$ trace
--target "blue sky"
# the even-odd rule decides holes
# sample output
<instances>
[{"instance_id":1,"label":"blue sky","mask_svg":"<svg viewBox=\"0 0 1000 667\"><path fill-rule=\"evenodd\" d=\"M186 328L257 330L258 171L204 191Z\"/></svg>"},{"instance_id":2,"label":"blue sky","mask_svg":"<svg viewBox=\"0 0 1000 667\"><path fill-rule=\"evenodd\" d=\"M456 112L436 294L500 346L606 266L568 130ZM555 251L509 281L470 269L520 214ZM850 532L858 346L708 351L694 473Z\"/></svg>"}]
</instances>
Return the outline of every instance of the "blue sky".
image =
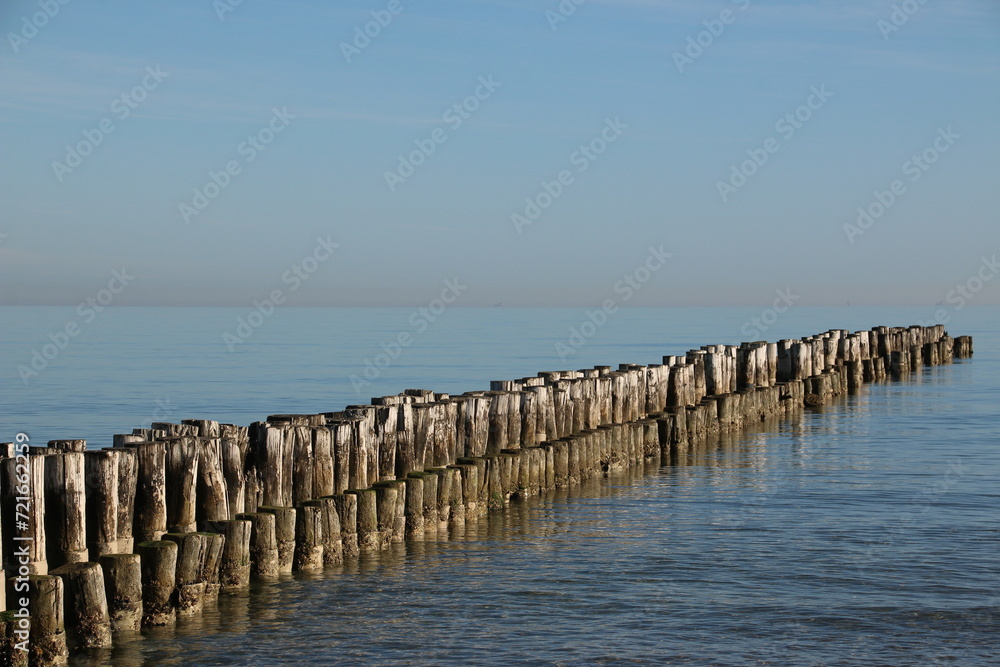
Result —
<instances>
[{"instance_id":1,"label":"blue sky","mask_svg":"<svg viewBox=\"0 0 1000 667\"><path fill-rule=\"evenodd\" d=\"M270 2L246 0L219 16L220 2L144 3L68 0L34 32L24 24L42 10L37 1L2 4L0 131L0 304L75 304L106 286L116 269L135 275L114 305L247 305L279 288L296 305L426 305L450 278L468 285L459 305L598 305L660 245L672 257L632 298L630 305L767 304L778 289L792 288L804 304L935 304L1000 250L997 156L1000 152L1000 2L838 2L587 0L552 28L559 2L514 0L443 2ZM314 254L319 238L337 244L293 290L286 273ZM390 189L386 178L419 144L435 147L407 177ZM562 171L568 182L529 225L511 221L557 182ZM343 48L374 16L392 19L347 61ZM894 200L860 234L844 229L891 192ZM719 187L754 154L762 162L723 198ZM229 182L196 214L183 214L213 178ZM67 148L91 141L101 140L68 172ZM976 302L1000 304L999 280L985 285ZM911 159L927 151L936 161L915 169ZM798 111L794 133L775 124ZM580 147L594 143L603 153L581 159ZM274 140L251 151L251 137Z\"/></svg>"}]
</instances>

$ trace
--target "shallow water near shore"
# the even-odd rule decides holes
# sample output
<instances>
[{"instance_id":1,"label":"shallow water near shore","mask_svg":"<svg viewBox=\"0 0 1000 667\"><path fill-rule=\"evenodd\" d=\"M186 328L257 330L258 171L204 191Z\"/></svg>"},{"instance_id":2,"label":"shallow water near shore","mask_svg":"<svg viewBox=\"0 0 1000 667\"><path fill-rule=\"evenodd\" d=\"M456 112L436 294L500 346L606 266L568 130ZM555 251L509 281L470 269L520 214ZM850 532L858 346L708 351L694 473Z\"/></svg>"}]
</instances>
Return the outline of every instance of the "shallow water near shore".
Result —
<instances>
[{"instance_id":1,"label":"shallow water near shore","mask_svg":"<svg viewBox=\"0 0 1000 667\"><path fill-rule=\"evenodd\" d=\"M953 335L975 335L973 359L918 371L902 382L877 383L825 407L702 444L680 461L622 472L572 490L518 502L447 537L405 545L316 574L259 585L178 626L119 639L113 650L75 657L72 664L171 665L377 664L382 665L493 664L889 665L998 663L1000 626L1000 364L997 308L966 309L948 328ZM164 328L163 311L119 308L25 388L5 381L3 440L22 427L36 440L83 435L97 445L136 422L143 398L168 395L178 410L163 420L204 417L246 423L273 413L328 410L413 386L458 392L544 370L624 362L649 363L703 344L737 342L752 309L625 309L570 359L561 361L552 348L581 317L582 310L510 312L505 308L448 312L358 397L347 379L407 322L409 310L351 311L355 320L333 326L332 311L301 309L264 326L232 356L217 338L234 313L184 309L184 327ZM929 317L924 309L793 309L760 338L798 337L834 327L905 325ZM33 312L30 326L5 320L2 362L8 374L62 315ZM124 336L122 325L157 331L146 338Z\"/></svg>"}]
</instances>

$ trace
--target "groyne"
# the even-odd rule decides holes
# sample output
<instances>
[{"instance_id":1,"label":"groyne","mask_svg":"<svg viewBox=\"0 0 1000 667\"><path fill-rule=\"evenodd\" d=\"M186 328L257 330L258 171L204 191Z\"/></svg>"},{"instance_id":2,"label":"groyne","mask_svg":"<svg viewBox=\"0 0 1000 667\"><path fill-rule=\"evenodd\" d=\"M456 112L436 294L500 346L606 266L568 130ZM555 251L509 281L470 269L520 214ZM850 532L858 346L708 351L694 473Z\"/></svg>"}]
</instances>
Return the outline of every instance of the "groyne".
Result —
<instances>
[{"instance_id":1,"label":"groyne","mask_svg":"<svg viewBox=\"0 0 1000 667\"><path fill-rule=\"evenodd\" d=\"M92 449L82 440L50 440L44 448L22 441L0 444L0 546L6 584L0 621L0 662L7 665L65 663L71 650L109 648L120 635L175 623L179 617L196 614L225 594L296 571L319 571L397 543L447 535L449 530L504 507L514 498L540 494L656 458L668 465L705 437L826 403L865 384L973 355L971 337L952 338L940 326L830 331L801 339L706 346L653 364L543 372L534 377L492 382L489 390L450 395L419 388L322 414L274 415L245 427L202 419L163 423L113 436L111 448Z\"/></svg>"}]
</instances>

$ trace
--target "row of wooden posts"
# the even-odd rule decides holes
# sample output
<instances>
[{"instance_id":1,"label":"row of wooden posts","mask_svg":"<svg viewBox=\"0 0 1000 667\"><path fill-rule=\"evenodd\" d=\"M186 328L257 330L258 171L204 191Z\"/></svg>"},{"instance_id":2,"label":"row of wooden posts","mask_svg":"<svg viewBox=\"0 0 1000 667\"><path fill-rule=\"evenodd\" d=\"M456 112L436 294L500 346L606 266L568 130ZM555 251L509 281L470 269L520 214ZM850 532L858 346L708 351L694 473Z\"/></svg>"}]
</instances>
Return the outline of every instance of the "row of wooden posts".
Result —
<instances>
[{"instance_id":1,"label":"row of wooden posts","mask_svg":"<svg viewBox=\"0 0 1000 667\"><path fill-rule=\"evenodd\" d=\"M248 427L201 420L151 424L151 428L113 436L111 448L88 449L84 440L51 440L46 448L0 444L0 543L7 587L0 627L0 660L9 664L56 664L66 659L69 649L110 647L116 634L174 623L178 615L197 613L224 592L246 588L253 579L272 579L284 573L321 569L404 540L417 540L502 508L512 498L540 494L658 456L674 461L692 443L711 434L824 401L869 382L972 355L971 337L950 338L941 326L832 331L802 339L711 346L663 358L663 363L540 373L535 377L493 382L490 389L455 396L414 389L335 412L306 415L273 415Z\"/></svg>"}]
</instances>

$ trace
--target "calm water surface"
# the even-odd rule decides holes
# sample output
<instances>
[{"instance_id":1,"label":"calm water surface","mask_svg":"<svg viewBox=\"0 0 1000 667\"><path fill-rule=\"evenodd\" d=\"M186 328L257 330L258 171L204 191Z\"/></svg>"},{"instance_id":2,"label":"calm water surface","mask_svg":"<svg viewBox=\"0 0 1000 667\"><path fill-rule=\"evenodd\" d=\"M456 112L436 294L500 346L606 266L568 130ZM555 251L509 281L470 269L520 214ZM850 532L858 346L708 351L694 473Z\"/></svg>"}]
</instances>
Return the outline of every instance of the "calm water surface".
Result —
<instances>
[{"instance_id":1,"label":"calm water surface","mask_svg":"<svg viewBox=\"0 0 1000 667\"><path fill-rule=\"evenodd\" d=\"M706 444L672 466L650 466L564 493L512 504L509 510L434 541L411 543L315 576L291 578L222 600L219 608L171 628L120 641L114 650L76 658L76 664L155 665L432 664L1000 665L1000 406L999 310L969 307L949 327L952 333L976 335L976 357L968 361L921 371L905 382L879 383L829 407ZM485 387L489 380L603 363L647 362L703 344L739 342L742 323L760 312L749 309L624 309L570 360L560 360L553 348L581 318L582 311L457 310L446 313L358 396L348 379L406 324L411 310L289 310L263 326L231 355L220 337L242 311L117 309L88 327L36 378L24 385L15 370L73 310L6 308L2 326L3 440L24 428L34 441L83 435L95 445L110 444L110 434L156 419L211 417L247 423L270 413L327 410L412 386L457 392ZM906 324L929 318L926 309L793 309L760 338L800 336L831 328ZM174 414L153 414L159 400L174 408Z\"/></svg>"}]
</instances>

